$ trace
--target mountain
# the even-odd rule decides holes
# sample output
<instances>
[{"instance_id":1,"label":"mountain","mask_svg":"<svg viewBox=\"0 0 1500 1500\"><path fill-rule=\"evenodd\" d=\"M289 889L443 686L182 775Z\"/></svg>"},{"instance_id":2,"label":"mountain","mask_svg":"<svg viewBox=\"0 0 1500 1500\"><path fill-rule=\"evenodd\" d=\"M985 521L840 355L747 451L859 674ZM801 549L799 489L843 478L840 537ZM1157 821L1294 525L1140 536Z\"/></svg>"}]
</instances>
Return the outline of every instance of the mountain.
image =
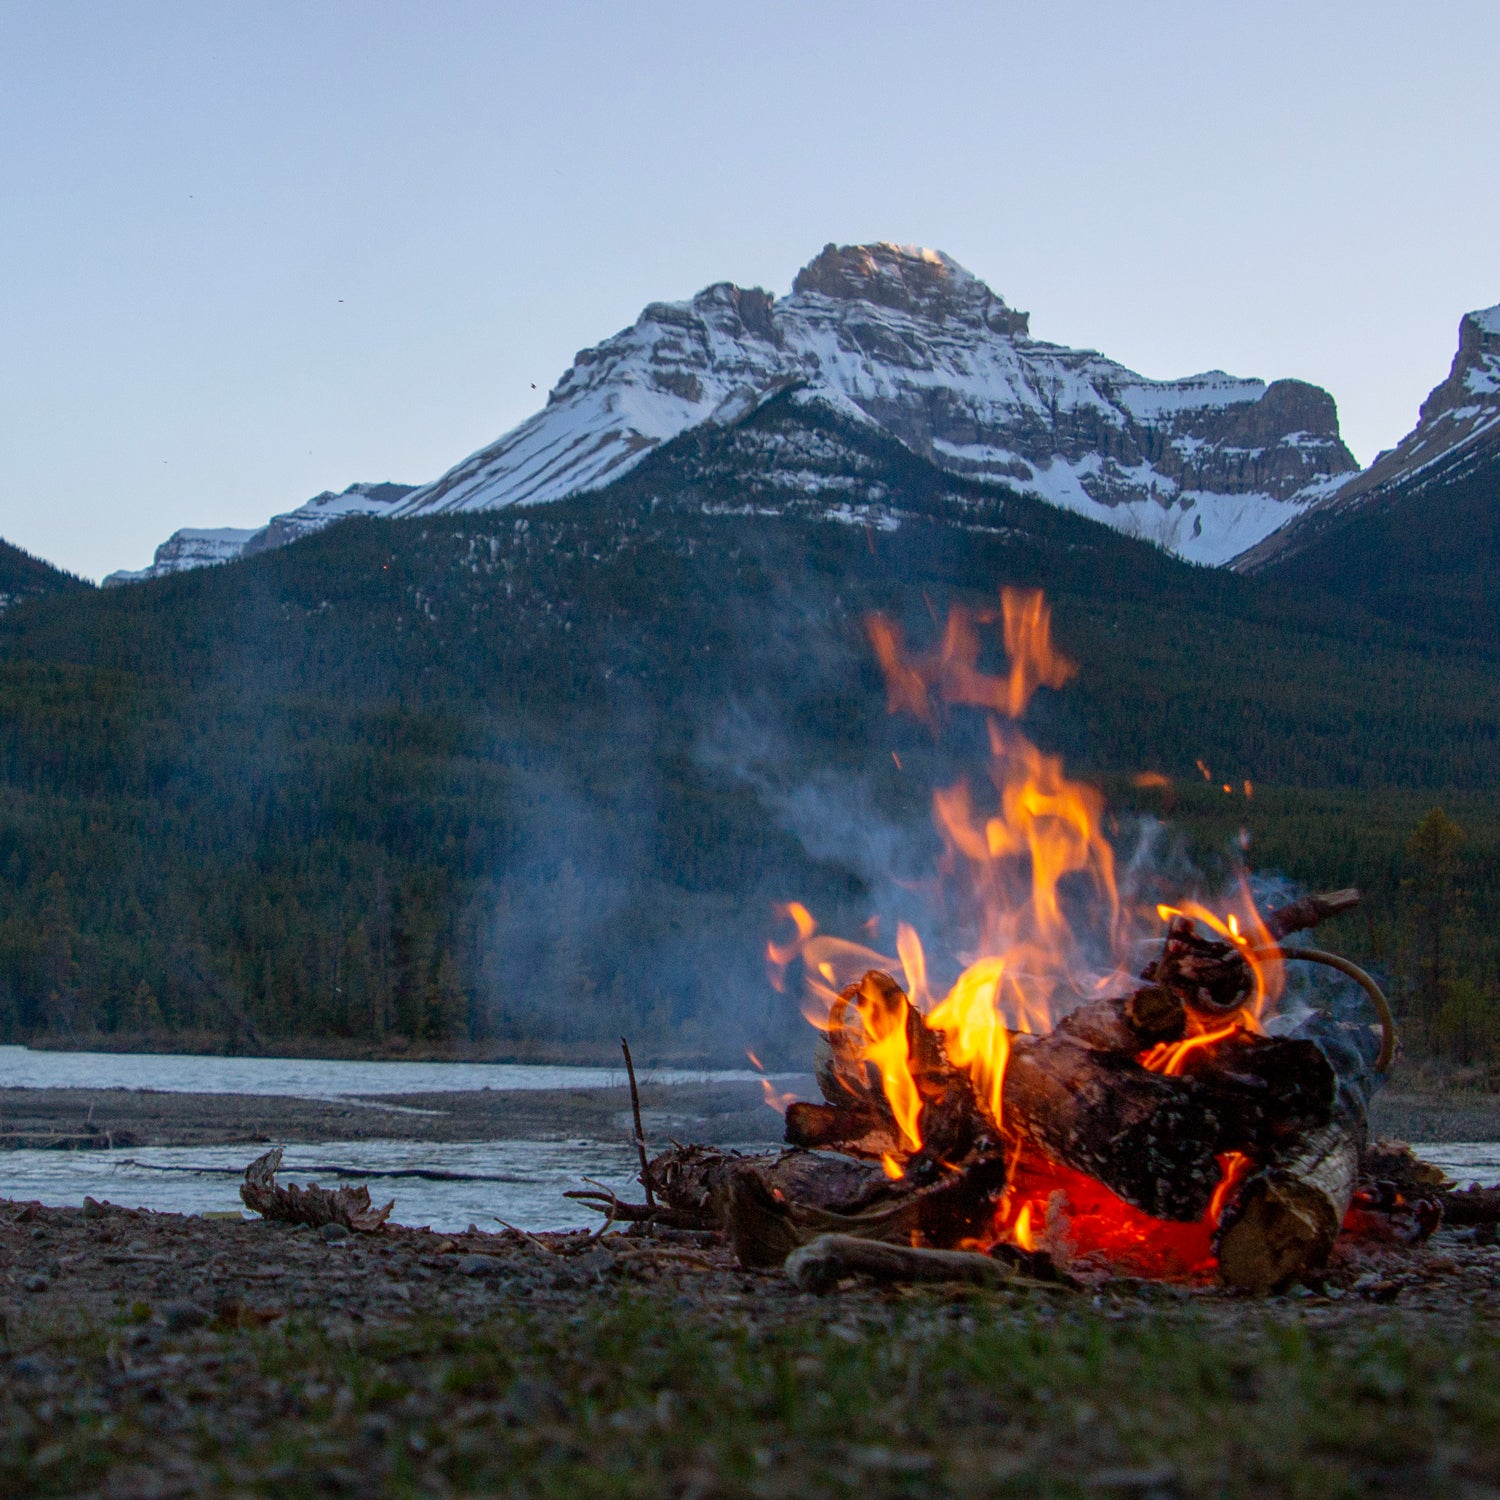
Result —
<instances>
[{"instance_id":1,"label":"mountain","mask_svg":"<svg viewBox=\"0 0 1500 1500\"><path fill-rule=\"evenodd\" d=\"M1339 436L1336 407L1328 393L1299 381L1239 379L1216 371L1175 380L1150 380L1103 356L1032 339L1027 318L942 252L883 244L825 248L797 277L787 298L720 282L684 302L650 304L631 327L578 355L539 413L403 499L368 511L404 517L550 502L611 484L664 442L695 428L731 425L779 394L796 389L877 428L944 470L1036 496L1201 563L1222 564L1295 516L1358 468ZM325 495L282 521L309 515L318 525L336 517ZM245 550L291 538L296 527L273 525Z\"/></svg>"},{"instance_id":2,"label":"mountain","mask_svg":"<svg viewBox=\"0 0 1500 1500\"><path fill-rule=\"evenodd\" d=\"M287 544L351 516L390 514L414 487L392 483L355 483L341 492L324 491L294 510L274 517L261 528L183 528L156 549L152 565L142 570L119 570L104 577L103 586L110 587L157 578L200 567L216 565Z\"/></svg>"},{"instance_id":3,"label":"mountain","mask_svg":"<svg viewBox=\"0 0 1500 1500\"><path fill-rule=\"evenodd\" d=\"M1235 568L1337 596L1379 615L1461 636L1481 634L1500 640L1500 408L1500 310L1500 306L1467 314L1460 322L1459 345L1449 375L1423 402L1415 428L1392 450L1381 454L1365 471L1234 561Z\"/></svg>"},{"instance_id":4,"label":"mountain","mask_svg":"<svg viewBox=\"0 0 1500 1500\"><path fill-rule=\"evenodd\" d=\"M806 1046L795 1003L766 986L761 957L776 901L803 899L836 931L919 915L934 850L928 794L983 762L984 725L956 718L940 745L921 726L890 714L862 622L881 608L918 648L934 640L952 601L993 609L1001 583L1046 588L1061 649L1081 666L1066 692L1039 692L1027 720L1036 742L1104 783L1135 867L1133 809L1159 810L1161 791L1131 784L1141 770L1172 776L1177 833L1210 865L1247 829L1256 863L1326 888L1355 883L1367 891L1359 920L1328 940L1362 958L1399 933L1406 834L1437 799L1466 828L1465 911L1447 937L1453 970L1488 984L1500 960L1500 837L1490 789L1500 777L1500 651L1446 646L1271 578L1198 567L1039 498L939 468L860 414L797 388L766 400L732 424L702 423L657 446L607 489L526 508L399 520L359 517L288 546L128 588L59 596L0 619L0 1039L44 1036L266 1047L297 1037L353 1047L471 1042L499 1051L605 1058L623 1031L645 1051L734 1059L742 1045Z\"/></svg>"},{"instance_id":5,"label":"mountain","mask_svg":"<svg viewBox=\"0 0 1500 1500\"><path fill-rule=\"evenodd\" d=\"M88 588L86 581L53 566L0 539L0 615L24 600Z\"/></svg>"},{"instance_id":6,"label":"mountain","mask_svg":"<svg viewBox=\"0 0 1500 1500\"><path fill-rule=\"evenodd\" d=\"M725 283L711 286L687 302L650 304L632 327L578 355L539 413L409 497L395 514L412 515L542 502L608 484L661 442L694 426L734 422L763 400L795 386L879 427L944 469L1030 493L1201 562L1222 563L1294 515L1357 466L1339 438L1335 403L1323 390L1299 382L1236 379L1217 371L1177 380L1151 381L1102 356L1031 339L1028 318L941 252L881 244L827 248L797 275L789 298Z\"/></svg>"}]
</instances>

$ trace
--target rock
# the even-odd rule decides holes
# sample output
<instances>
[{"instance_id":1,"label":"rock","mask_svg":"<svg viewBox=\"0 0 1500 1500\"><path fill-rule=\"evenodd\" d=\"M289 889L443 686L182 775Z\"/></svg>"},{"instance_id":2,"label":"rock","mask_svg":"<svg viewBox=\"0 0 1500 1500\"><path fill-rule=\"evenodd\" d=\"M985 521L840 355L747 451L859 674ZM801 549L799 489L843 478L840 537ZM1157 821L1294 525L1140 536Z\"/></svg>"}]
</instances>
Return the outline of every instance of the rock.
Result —
<instances>
[{"instance_id":1,"label":"rock","mask_svg":"<svg viewBox=\"0 0 1500 1500\"><path fill-rule=\"evenodd\" d=\"M110 1206L86 1195L84 1199L82 1211L83 1217L88 1220L98 1219L107 1216L110 1210Z\"/></svg>"},{"instance_id":2,"label":"rock","mask_svg":"<svg viewBox=\"0 0 1500 1500\"><path fill-rule=\"evenodd\" d=\"M350 1237L350 1231L343 1225L331 1222L322 1226L318 1232L324 1241L331 1244L345 1240Z\"/></svg>"},{"instance_id":3,"label":"rock","mask_svg":"<svg viewBox=\"0 0 1500 1500\"><path fill-rule=\"evenodd\" d=\"M504 1269L502 1259L493 1255L475 1253L464 1255L458 1259L457 1268L461 1274L471 1277L497 1275Z\"/></svg>"},{"instance_id":4,"label":"rock","mask_svg":"<svg viewBox=\"0 0 1500 1500\"><path fill-rule=\"evenodd\" d=\"M23 1290L29 1293L42 1293L48 1291L50 1284L49 1280L45 1275L34 1274L24 1278L21 1283Z\"/></svg>"},{"instance_id":5,"label":"rock","mask_svg":"<svg viewBox=\"0 0 1500 1500\"><path fill-rule=\"evenodd\" d=\"M162 1304L157 1313L169 1331L184 1331L199 1327L206 1323L210 1316L207 1310L190 1300L173 1300Z\"/></svg>"}]
</instances>

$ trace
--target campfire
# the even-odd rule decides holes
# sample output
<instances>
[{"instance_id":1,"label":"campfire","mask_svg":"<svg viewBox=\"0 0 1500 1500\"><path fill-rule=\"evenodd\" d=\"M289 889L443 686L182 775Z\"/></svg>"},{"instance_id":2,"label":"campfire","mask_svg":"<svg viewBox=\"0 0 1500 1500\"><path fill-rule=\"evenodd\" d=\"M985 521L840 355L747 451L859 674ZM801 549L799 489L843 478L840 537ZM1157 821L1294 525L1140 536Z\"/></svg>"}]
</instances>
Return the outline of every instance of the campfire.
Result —
<instances>
[{"instance_id":1,"label":"campfire","mask_svg":"<svg viewBox=\"0 0 1500 1500\"><path fill-rule=\"evenodd\" d=\"M933 650L909 652L898 624L879 614L868 622L893 713L913 715L936 737L958 711L986 716L989 791L981 798L966 781L936 790L931 805L943 852L933 889L947 932L965 935L960 954L930 952L913 924L898 923L892 954L828 934L801 903L783 909L788 933L767 948L772 983L801 985L806 1016L820 1033L816 1076L822 1102L782 1101L789 1152L750 1158L689 1146L658 1156L642 1173L656 1223L722 1227L747 1265L789 1264L809 1285L857 1269L916 1275L985 1274L980 1265L1041 1275L1107 1274L1222 1282L1242 1289L1273 1290L1325 1265L1359 1188L1368 1089L1391 1062L1395 1038L1385 1000L1370 977L1341 957L1285 940L1358 902L1353 890L1311 897L1262 914L1243 880L1231 901L1150 900L1137 874L1119 874L1100 792L1067 776L1060 758L1040 751L1018 727L1037 689L1061 689L1077 670L1052 644L1049 610L1040 592L1006 589L994 613L954 607ZM1280 1014L1289 962L1333 966L1364 987L1375 1009L1379 1043L1353 1035L1316 1038ZM998 625L1009 669L983 670L982 631Z\"/></svg>"}]
</instances>

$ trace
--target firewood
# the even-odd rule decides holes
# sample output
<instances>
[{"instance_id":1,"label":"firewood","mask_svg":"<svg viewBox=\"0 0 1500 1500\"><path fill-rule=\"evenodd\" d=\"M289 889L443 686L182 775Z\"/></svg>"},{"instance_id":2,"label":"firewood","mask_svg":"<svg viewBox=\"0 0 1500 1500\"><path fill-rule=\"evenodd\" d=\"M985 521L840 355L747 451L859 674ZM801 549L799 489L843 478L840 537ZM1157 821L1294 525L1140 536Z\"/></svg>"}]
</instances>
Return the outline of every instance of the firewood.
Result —
<instances>
[{"instance_id":1,"label":"firewood","mask_svg":"<svg viewBox=\"0 0 1500 1500\"><path fill-rule=\"evenodd\" d=\"M841 1150L857 1156L873 1159L902 1153L904 1145L900 1131L890 1113L863 1102L852 1102L846 1105L822 1104L798 1101L788 1105L785 1118L785 1139L789 1144L813 1150Z\"/></svg>"},{"instance_id":2,"label":"firewood","mask_svg":"<svg viewBox=\"0 0 1500 1500\"><path fill-rule=\"evenodd\" d=\"M862 1058L868 1036L861 1015L870 1011L892 1019L904 1030L907 1069L921 1102L920 1118L923 1147L931 1158L954 1162L969 1155L986 1125L968 1073L949 1062L940 1034L930 1029L893 976L873 969L843 990L831 1008L814 1070L826 1105L791 1105L787 1118L787 1140L811 1148L829 1147L873 1158L904 1153L911 1148L894 1117L878 1068Z\"/></svg>"},{"instance_id":3,"label":"firewood","mask_svg":"<svg viewBox=\"0 0 1500 1500\"><path fill-rule=\"evenodd\" d=\"M1443 1222L1457 1226L1480 1226L1500 1224L1500 1187L1482 1187L1475 1185L1467 1189L1438 1192L1436 1197L1442 1208Z\"/></svg>"},{"instance_id":4,"label":"firewood","mask_svg":"<svg viewBox=\"0 0 1500 1500\"><path fill-rule=\"evenodd\" d=\"M1310 1133L1245 1180L1223 1214L1217 1245L1221 1277L1227 1285L1259 1293L1277 1290L1325 1266L1349 1207L1357 1180L1362 1145L1360 1117L1346 1108L1322 1128Z\"/></svg>"},{"instance_id":5,"label":"firewood","mask_svg":"<svg viewBox=\"0 0 1500 1500\"><path fill-rule=\"evenodd\" d=\"M1187 1011L1181 996L1162 986L1147 985L1122 999L1105 999L1092 1002L1070 1013L1059 1022L1054 1031L1079 1041L1096 1050L1138 1053L1160 1043L1180 1040L1186 1031Z\"/></svg>"},{"instance_id":6,"label":"firewood","mask_svg":"<svg viewBox=\"0 0 1500 1500\"><path fill-rule=\"evenodd\" d=\"M1308 929L1359 904L1361 896L1359 891L1351 888L1329 893L1310 895L1270 913L1265 919L1266 930L1272 938L1278 940L1294 932Z\"/></svg>"},{"instance_id":7,"label":"firewood","mask_svg":"<svg viewBox=\"0 0 1500 1500\"><path fill-rule=\"evenodd\" d=\"M1191 1223L1204 1214L1222 1175L1216 1155L1223 1132L1209 1096L1193 1081L1146 1071L1128 1054L1095 1050L1062 1032L1042 1037L1014 1037L1005 1080L1005 1123L1052 1159L1096 1178L1125 1201L1155 1217Z\"/></svg>"},{"instance_id":8,"label":"firewood","mask_svg":"<svg viewBox=\"0 0 1500 1500\"><path fill-rule=\"evenodd\" d=\"M983 1234L991 1224L1006 1181L1005 1157L997 1149L946 1170L935 1182L921 1183L909 1177L865 1190L836 1196L830 1190L839 1159L790 1152L777 1164L742 1159L730 1177L724 1197L724 1230L742 1264L750 1268L780 1265L792 1249L830 1231L889 1242L949 1245Z\"/></svg>"},{"instance_id":9,"label":"firewood","mask_svg":"<svg viewBox=\"0 0 1500 1500\"><path fill-rule=\"evenodd\" d=\"M877 1281L900 1282L927 1281L967 1281L983 1286L1003 1286L1018 1279L1012 1267L972 1250L926 1250L907 1245L892 1245L844 1234L824 1234L786 1256L786 1273L803 1292L827 1292L847 1276L870 1276Z\"/></svg>"}]
</instances>

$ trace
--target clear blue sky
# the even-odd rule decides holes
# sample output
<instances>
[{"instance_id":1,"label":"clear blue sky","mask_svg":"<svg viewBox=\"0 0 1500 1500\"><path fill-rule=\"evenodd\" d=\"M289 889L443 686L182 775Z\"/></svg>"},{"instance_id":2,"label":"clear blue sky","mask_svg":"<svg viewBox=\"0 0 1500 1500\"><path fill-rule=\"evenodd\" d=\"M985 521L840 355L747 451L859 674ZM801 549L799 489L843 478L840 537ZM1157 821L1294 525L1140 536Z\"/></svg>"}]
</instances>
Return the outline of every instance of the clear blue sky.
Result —
<instances>
[{"instance_id":1,"label":"clear blue sky","mask_svg":"<svg viewBox=\"0 0 1500 1500\"><path fill-rule=\"evenodd\" d=\"M1452 357L1461 312L1500 301L1500 4L1337 3L917 4L447 3L0 0L0 535L88 576L147 562L155 544L180 525L250 525L354 479L425 481L534 410L576 351L631 322L641 307L725 278L782 291L827 240L890 239L944 248L1032 318L1035 336L1097 348L1154 377L1213 369L1315 380L1338 398L1347 439L1362 462L1401 437Z\"/></svg>"}]
</instances>

